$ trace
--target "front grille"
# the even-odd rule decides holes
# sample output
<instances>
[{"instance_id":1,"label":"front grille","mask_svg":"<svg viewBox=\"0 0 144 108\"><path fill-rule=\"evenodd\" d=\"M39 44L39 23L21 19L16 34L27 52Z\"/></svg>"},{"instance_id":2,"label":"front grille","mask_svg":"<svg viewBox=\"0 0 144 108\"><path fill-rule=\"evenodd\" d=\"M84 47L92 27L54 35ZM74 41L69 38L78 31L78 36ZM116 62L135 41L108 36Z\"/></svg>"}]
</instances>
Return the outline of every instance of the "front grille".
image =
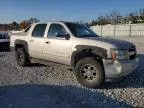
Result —
<instances>
[{"instance_id":1,"label":"front grille","mask_svg":"<svg viewBox=\"0 0 144 108\"><path fill-rule=\"evenodd\" d=\"M137 47L133 46L129 49L129 55L130 53L129 58L131 60L135 59L137 51L136 53L136 48Z\"/></svg>"}]
</instances>

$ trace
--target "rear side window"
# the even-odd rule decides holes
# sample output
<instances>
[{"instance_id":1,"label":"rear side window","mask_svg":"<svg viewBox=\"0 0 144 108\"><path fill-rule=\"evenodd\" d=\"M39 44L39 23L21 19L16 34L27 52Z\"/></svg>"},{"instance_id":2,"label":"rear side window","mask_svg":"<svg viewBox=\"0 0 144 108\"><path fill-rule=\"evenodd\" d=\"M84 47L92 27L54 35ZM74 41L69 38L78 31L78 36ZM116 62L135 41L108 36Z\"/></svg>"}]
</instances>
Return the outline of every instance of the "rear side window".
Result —
<instances>
[{"instance_id":1,"label":"rear side window","mask_svg":"<svg viewBox=\"0 0 144 108\"><path fill-rule=\"evenodd\" d=\"M47 24L37 24L34 28L32 34L33 37L44 37L44 35Z\"/></svg>"}]
</instances>

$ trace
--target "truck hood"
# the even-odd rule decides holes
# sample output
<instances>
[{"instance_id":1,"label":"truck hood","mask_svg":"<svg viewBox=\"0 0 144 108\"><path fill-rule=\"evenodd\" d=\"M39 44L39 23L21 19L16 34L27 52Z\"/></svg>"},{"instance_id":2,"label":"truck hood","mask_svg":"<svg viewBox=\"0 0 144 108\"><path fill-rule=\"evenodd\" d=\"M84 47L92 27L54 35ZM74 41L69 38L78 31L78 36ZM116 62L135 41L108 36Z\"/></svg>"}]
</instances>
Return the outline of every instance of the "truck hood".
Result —
<instances>
[{"instance_id":1,"label":"truck hood","mask_svg":"<svg viewBox=\"0 0 144 108\"><path fill-rule=\"evenodd\" d=\"M132 47L136 47L135 46L133 43L126 41L118 39L107 37L86 37L86 39L95 40L102 43L106 43L116 47L118 49L126 49L126 50Z\"/></svg>"}]
</instances>

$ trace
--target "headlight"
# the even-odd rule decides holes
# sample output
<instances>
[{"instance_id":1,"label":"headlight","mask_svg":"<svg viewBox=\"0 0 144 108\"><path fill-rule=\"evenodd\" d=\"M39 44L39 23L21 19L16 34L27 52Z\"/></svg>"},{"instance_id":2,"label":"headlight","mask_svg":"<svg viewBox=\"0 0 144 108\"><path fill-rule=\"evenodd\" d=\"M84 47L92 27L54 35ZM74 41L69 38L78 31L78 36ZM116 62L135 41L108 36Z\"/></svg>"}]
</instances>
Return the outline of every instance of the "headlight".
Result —
<instances>
[{"instance_id":1,"label":"headlight","mask_svg":"<svg viewBox=\"0 0 144 108\"><path fill-rule=\"evenodd\" d=\"M129 59L129 51L127 50L123 50L111 49L112 60L113 59L114 60L118 59L116 60L121 59Z\"/></svg>"}]
</instances>

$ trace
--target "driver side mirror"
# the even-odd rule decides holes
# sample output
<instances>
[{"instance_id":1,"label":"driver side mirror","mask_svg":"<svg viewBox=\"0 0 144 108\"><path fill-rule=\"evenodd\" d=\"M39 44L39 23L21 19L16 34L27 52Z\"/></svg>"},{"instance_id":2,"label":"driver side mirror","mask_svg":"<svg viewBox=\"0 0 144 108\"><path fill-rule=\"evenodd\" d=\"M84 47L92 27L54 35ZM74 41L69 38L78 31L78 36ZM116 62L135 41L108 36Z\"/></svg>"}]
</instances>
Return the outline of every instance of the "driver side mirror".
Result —
<instances>
[{"instance_id":1,"label":"driver side mirror","mask_svg":"<svg viewBox=\"0 0 144 108\"><path fill-rule=\"evenodd\" d=\"M64 39L69 40L70 36L70 34L57 34L56 37L62 38L66 38Z\"/></svg>"}]
</instances>

